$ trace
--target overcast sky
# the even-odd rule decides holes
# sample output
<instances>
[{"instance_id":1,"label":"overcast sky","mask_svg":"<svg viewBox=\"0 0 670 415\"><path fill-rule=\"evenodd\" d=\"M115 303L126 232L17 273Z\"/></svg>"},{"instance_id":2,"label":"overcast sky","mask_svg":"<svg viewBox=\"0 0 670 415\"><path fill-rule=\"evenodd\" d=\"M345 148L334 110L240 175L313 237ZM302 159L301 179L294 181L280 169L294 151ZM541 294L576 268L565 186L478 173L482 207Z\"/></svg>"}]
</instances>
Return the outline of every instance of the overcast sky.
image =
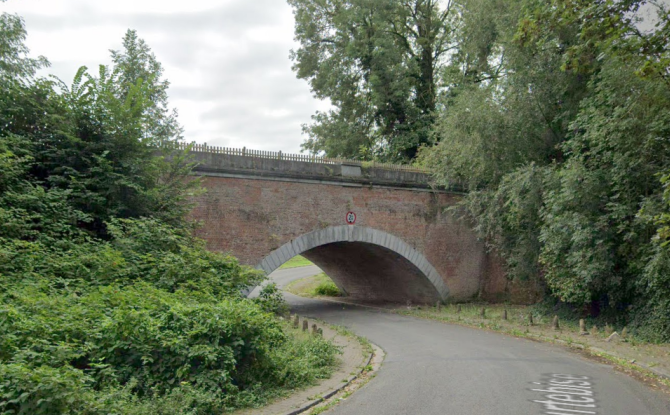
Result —
<instances>
[{"instance_id":1,"label":"overcast sky","mask_svg":"<svg viewBox=\"0 0 670 415\"><path fill-rule=\"evenodd\" d=\"M165 77L171 82L170 105L178 109L187 141L206 142L211 145L291 152L298 152L302 140L301 127L317 109L328 109L328 104L312 98L307 82L296 79L290 68L289 50L298 46L293 40L293 18L291 10L285 0L10 0L0 4L0 10L18 14L24 17L28 33L27 43L33 55L44 55L53 65L47 70L69 83L80 66L85 65L95 74L98 64L110 64L109 49L121 49L122 37L128 28L136 29L140 37L146 40L165 69ZM667 5L669 0L659 0Z\"/></svg>"},{"instance_id":2,"label":"overcast sky","mask_svg":"<svg viewBox=\"0 0 670 415\"><path fill-rule=\"evenodd\" d=\"M297 79L291 69L289 50L297 47L293 40L293 14L285 0L112 0L10 0L0 4L0 10L21 15L25 20L28 35L27 44L33 56L42 55L48 58L53 66L47 71L70 83L79 66L86 65L95 74L99 64L110 64L109 49L121 49L122 37L128 28L136 29L140 37L147 41L165 70L164 76L171 82L169 93L171 106L177 108L187 141L206 142L213 145L291 152L298 152L302 141L301 127L317 109L327 109L327 104L312 98L307 82Z\"/></svg>"}]
</instances>

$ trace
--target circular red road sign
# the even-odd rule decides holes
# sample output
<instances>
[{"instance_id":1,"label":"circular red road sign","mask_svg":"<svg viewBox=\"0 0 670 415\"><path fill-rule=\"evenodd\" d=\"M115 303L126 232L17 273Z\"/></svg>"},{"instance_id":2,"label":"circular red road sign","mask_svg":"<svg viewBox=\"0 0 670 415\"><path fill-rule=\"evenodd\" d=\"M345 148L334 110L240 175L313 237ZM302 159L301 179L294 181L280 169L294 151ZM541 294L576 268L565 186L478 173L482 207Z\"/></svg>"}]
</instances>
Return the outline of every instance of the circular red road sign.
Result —
<instances>
[{"instance_id":1,"label":"circular red road sign","mask_svg":"<svg viewBox=\"0 0 670 415\"><path fill-rule=\"evenodd\" d=\"M345 219L347 224L351 225L355 224L356 220L356 215L354 212L350 211L346 213Z\"/></svg>"}]
</instances>

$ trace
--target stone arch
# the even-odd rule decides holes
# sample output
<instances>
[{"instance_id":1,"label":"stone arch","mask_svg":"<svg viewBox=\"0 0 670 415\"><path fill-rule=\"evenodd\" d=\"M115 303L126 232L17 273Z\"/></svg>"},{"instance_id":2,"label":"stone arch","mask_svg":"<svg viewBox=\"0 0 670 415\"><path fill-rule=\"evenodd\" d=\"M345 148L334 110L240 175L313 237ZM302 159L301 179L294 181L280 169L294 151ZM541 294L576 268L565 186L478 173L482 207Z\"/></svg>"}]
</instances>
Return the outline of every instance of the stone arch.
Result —
<instances>
[{"instance_id":1,"label":"stone arch","mask_svg":"<svg viewBox=\"0 0 670 415\"><path fill-rule=\"evenodd\" d=\"M413 270L407 278L415 278L413 284L420 287L421 295L407 296L408 300L416 300L422 302L437 300L445 300L449 294L449 290L438 272L421 253L399 238L391 234L372 228L353 225L343 225L321 229L302 235L283 245L266 256L257 267L269 274L278 268L285 262L296 255L303 254L326 270L339 287L346 289L346 284L342 284L326 269L318 261L319 251L337 250L345 245L353 248L366 246L374 249L377 256L384 256L393 257L399 269ZM310 255L318 260L312 259Z\"/></svg>"}]
</instances>

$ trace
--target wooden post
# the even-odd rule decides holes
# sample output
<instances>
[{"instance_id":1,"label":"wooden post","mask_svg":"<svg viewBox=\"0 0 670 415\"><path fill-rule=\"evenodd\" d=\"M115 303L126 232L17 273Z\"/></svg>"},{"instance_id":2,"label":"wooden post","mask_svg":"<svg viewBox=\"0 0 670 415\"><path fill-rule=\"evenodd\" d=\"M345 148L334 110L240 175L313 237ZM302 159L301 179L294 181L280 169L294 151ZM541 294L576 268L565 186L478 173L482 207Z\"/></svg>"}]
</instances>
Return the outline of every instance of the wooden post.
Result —
<instances>
[{"instance_id":1,"label":"wooden post","mask_svg":"<svg viewBox=\"0 0 670 415\"><path fill-rule=\"evenodd\" d=\"M294 318L293 325L293 326L296 330L299 326L299 316L296 314Z\"/></svg>"},{"instance_id":2,"label":"wooden post","mask_svg":"<svg viewBox=\"0 0 670 415\"><path fill-rule=\"evenodd\" d=\"M457 308L457 313L458 313L460 314L462 310L462 308L460 304L459 304Z\"/></svg>"},{"instance_id":3,"label":"wooden post","mask_svg":"<svg viewBox=\"0 0 670 415\"><path fill-rule=\"evenodd\" d=\"M318 325L314 324L312 326L312 335L315 335L315 337L318 333L317 326Z\"/></svg>"},{"instance_id":4,"label":"wooden post","mask_svg":"<svg viewBox=\"0 0 670 415\"><path fill-rule=\"evenodd\" d=\"M318 328L318 335L322 337L323 337L323 330L322 328Z\"/></svg>"},{"instance_id":5,"label":"wooden post","mask_svg":"<svg viewBox=\"0 0 670 415\"><path fill-rule=\"evenodd\" d=\"M588 333L585 326L585 321L584 319L580 319L579 322L579 327L580 335L587 335Z\"/></svg>"},{"instance_id":6,"label":"wooden post","mask_svg":"<svg viewBox=\"0 0 670 415\"><path fill-rule=\"evenodd\" d=\"M559 330L560 328L559 323L559 319L557 315L555 315L552 322L552 328L555 330Z\"/></svg>"},{"instance_id":7,"label":"wooden post","mask_svg":"<svg viewBox=\"0 0 670 415\"><path fill-rule=\"evenodd\" d=\"M604 331L605 331L605 335L608 336L612 334L614 330L613 330L612 326L608 325L610 324L608 322L605 326Z\"/></svg>"},{"instance_id":8,"label":"wooden post","mask_svg":"<svg viewBox=\"0 0 670 415\"><path fill-rule=\"evenodd\" d=\"M436 304L436 308L437 312L441 312L441 307L442 305L440 301L437 301Z\"/></svg>"},{"instance_id":9,"label":"wooden post","mask_svg":"<svg viewBox=\"0 0 670 415\"><path fill-rule=\"evenodd\" d=\"M480 315L481 313L481 318L486 318L485 308L483 306L481 309Z\"/></svg>"},{"instance_id":10,"label":"wooden post","mask_svg":"<svg viewBox=\"0 0 670 415\"><path fill-rule=\"evenodd\" d=\"M533 326L534 322L533 324L533 318L532 313L529 313L529 325L532 326Z\"/></svg>"},{"instance_id":11,"label":"wooden post","mask_svg":"<svg viewBox=\"0 0 670 415\"><path fill-rule=\"evenodd\" d=\"M306 319L304 319L303 322L302 330L305 332L308 330L309 326L308 320Z\"/></svg>"},{"instance_id":12,"label":"wooden post","mask_svg":"<svg viewBox=\"0 0 670 415\"><path fill-rule=\"evenodd\" d=\"M509 319L508 318L507 314L507 310L505 309L503 309L502 319L505 320Z\"/></svg>"}]
</instances>

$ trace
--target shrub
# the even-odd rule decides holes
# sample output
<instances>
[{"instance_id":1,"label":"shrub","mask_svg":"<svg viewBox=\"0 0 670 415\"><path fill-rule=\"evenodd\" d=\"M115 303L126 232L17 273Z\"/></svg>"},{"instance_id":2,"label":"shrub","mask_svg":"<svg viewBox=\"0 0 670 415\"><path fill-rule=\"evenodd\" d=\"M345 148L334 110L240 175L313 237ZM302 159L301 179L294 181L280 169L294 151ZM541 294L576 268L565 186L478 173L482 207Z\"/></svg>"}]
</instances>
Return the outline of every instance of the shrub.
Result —
<instances>
[{"instance_id":1,"label":"shrub","mask_svg":"<svg viewBox=\"0 0 670 415\"><path fill-rule=\"evenodd\" d=\"M282 293L274 283L263 286L258 297L254 300L263 310L279 315L286 315L289 311L288 305L284 299Z\"/></svg>"},{"instance_id":2,"label":"shrub","mask_svg":"<svg viewBox=\"0 0 670 415\"><path fill-rule=\"evenodd\" d=\"M251 301L240 299L213 300L211 296L186 290L170 293L143 282L124 287L111 286L97 287L82 295L67 292L56 295L44 281L13 283L4 278L3 285L7 287L0 299L0 408L17 413L95 413L96 405L106 408L110 403L100 404L106 394L120 394L135 406L149 405L146 413L160 413L159 407L175 400L204 408L200 413L219 413L225 409L262 404L272 397L327 376L335 365L337 349L328 341L312 336L294 338L284 333L286 327Z\"/></svg>"},{"instance_id":3,"label":"shrub","mask_svg":"<svg viewBox=\"0 0 670 415\"><path fill-rule=\"evenodd\" d=\"M92 393L87 388L87 384L92 384L92 379L80 371L68 366L57 368L46 366L40 366L36 367L21 363L5 364L0 362L0 414L35 415L47 415L60 414L64 415L84 413L87 397Z\"/></svg>"},{"instance_id":4,"label":"shrub","mask_svg":"<svg viewBox=\"0 0 670 415\"><path fill-rule=\"evenodd\" d=\"M331 281L326 281L320 283L314 290L315 295L318 295L336 297L341 296L341 292L339 288Z\"/></svg>"},{"instance_id":5,"label":"shrub","mask_svg":"<svg viewBox=\"0 0 670 415\"><path fill-rule=\"evenodd\" d=\"M263 274L239 264L236 258L206 251L204 242L192 236L193 225L186 217L199 181L191 179L187 152L174 151L181 132L174 116L166 116L166 83L159 81L161 69L146 45L130 30L124 40L125 53L113 52L114 70L102 65L96 77L80 68L71 86L30 76L39 65L25 58L23 20L5 13L0 18L12 23L0 30L11 41L10 50L0 52L0 199L0 415L77 415L154 415L159 414L209 415L260 403L330 372L336 350L324 340L308 338L291 339L281 321L265 310L279 310L278 292L267 293L265 302L254 303L240 295L245 288L259 284Z\"/></svg>"}]
</instances>

